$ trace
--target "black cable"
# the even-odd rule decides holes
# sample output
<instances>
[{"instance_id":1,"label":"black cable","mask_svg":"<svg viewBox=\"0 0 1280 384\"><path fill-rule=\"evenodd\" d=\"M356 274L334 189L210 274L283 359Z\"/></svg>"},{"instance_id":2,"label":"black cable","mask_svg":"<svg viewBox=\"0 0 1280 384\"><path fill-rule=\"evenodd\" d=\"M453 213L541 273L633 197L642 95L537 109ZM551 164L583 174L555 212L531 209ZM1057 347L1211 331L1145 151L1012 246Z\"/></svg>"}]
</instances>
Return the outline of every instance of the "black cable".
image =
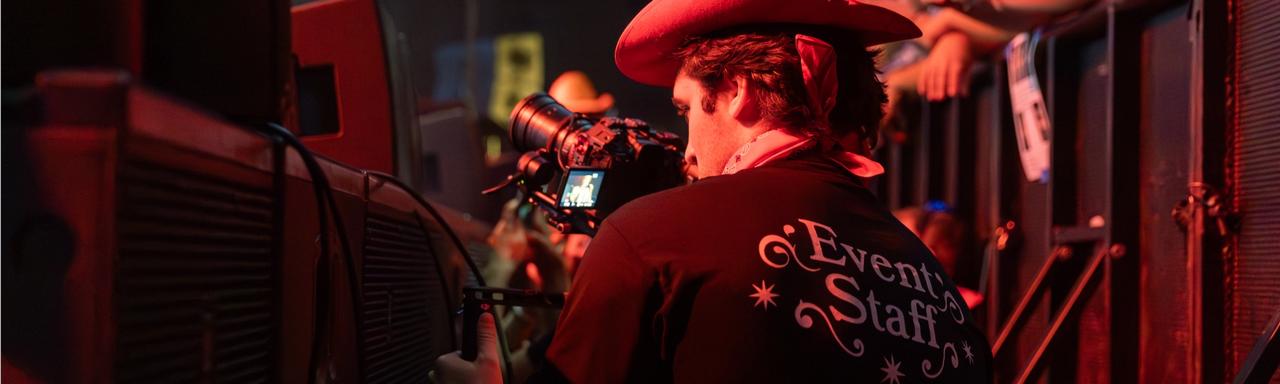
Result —
<instances>
[{"instance_id":1,"label":"black cable","mask_svg":"<svg viewBox=\"0 0 1280 384\"><path fill-rule=\"evenodd\" d=\"M465 246L457 235L436 209L411 187L392 175L376 171L367 171L367 173L385 180L400 188L410 195L425 209L432 215L434 220L441 225L463 257L476 279L477 285L481 287L488 287L479 268Z\"/></svg>"},{"instance_id":2,"label":"black cable","mask_svg":"<svg viewBox=\"0 0 1280 384\"><path fill-rule=\"evenodd\" d=\"M475 261L470 255L464 244L439 212L424 198L411 187L392 175L376 171L367 171L370 175L378 177L400 188L413 197L423 208L427 210L446 232L465 260L476 279L478 287L488 287ZM506 337L501 324L501 320L493 312L496 333L499 340L499 351L502 357L505 379L512 371L510 354Z\"/></svg>"},{"instance_id":3,"label":"black cable","mask_svg":"<svg viewBox=\"0 0 1280 384\"><path fill-rule=\"evenodd\" d=\"M328 317L326 311L328 307L328 276L327 261L323 260L317 265L316 278L316 304L314 310L314 327L308 361L308 383L314 383L320 357L320 346L324 331L327 327ZM320 253L327 258L330 252L329 248L330 242L328 227L328 212L325 205L325 194L322 190L323 186L318 183L312 183L313 192L317 206L318 226ZM265 132L277 143L284 142L272 129Z\"/></svg>"},{"instance_id":4,"label":"black cable","mask_svg":"<svg viewBox=\"0 0 1280 384\"><path fill-rule=\"evenodd\" d=\"M353 304L357 303L361 300L355 275L354 260L346 233L346 228L334 198L326 175L317 162L313 153L287 128L273 123L267 123L268 134L278 138L298 152L312 178L313 190L316 195L321 227L322 254L328 259L327 219L325 207L327 203L329 213L333 214L334 223L346 264L348 283ZM409 186L393 176L378 171L366 171L371 175L377 176L404 190L432 215L433 219L441 225L461 254L475 278L478 286L487 287L483 274L465 246L437 209ZM319 361L319 339L327 320L327 316L317 316L317 327L313 336L313 345L308 376L308 383L314 383ZM500 349L504 360L506 371L510 371L510 359L506 344L505 335L495 317L497 335L503 345ZM358 318L360 312L358 307L355 312ZM318 304L317 312L321 311ZM322 292L327 295L328 290Z\"/></svg>"},{"instance_id":5,"label":"black cable","mask_svg":"<svg viewBox=\"0 0 1280 384\"><path fill-rule=\"evenodd\" d=\"M345 260L349 292L353 305L357 305L361 301L354 266L354 261L346 232L346 227L336 204L327 176L317 162L313 153L287 128L273 123L266 123L267 133L278 138L298 152L312 179L313 189L316 195L321 225L321 246L324 264L326 268L329 260L326 212L332 214L342 253ZM308 374L308 383L314 383L319 363L319 341L325 329L320 325L327 325L327 313L320 315L320 293L317 293L317 327L313 335L313 346L311 352L310 368ZM317 286L328 287L322 283L328 281L327 274L317 278ZM357 377L362 369L362 359L357 359ZM355 313L357 325L359 322L360 310L356 308ZM328 289L322 292L327 300ZM324 307L327 309L329 304L326 300ZM357 341L361 337L357 334Z\"/></svg>"}]
</instances>

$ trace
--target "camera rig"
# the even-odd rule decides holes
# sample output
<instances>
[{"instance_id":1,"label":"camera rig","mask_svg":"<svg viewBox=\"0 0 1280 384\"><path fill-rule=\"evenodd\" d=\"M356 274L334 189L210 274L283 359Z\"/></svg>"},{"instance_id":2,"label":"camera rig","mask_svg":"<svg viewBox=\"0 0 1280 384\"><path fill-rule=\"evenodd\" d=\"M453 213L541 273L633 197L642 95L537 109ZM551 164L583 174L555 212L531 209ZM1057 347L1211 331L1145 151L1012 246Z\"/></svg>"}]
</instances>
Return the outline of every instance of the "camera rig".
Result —
<instances>
[{"instance_id":1,"label":"camera rig","mask_svg":"<svg viewBox=\"0 0 1280 384\"><path fill-rule=\"evenodd\" d=\"M594 235L601 220L624 204L638 197L688 183L684 168L681 138L673 133L655 130L639 119L607 117L596 119L572 112L545 93L534 93L521 101L512 111L509 127L512 143L518 150L526 151L519 159L516 170L502 183L485 191L488 195L513 184L520 191L524 199L547 212L549 222L560 232Z\"/></svg>"}]
</instances>

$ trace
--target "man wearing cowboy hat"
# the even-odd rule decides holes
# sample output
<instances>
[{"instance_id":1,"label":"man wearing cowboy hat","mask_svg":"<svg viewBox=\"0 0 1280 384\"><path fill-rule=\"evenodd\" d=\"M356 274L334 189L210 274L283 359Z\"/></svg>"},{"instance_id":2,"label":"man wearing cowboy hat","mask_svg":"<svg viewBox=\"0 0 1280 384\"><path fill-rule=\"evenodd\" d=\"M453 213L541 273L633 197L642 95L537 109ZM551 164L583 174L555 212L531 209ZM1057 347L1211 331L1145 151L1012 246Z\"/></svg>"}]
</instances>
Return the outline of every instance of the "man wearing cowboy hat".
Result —
<instances>
[{"instance_id":1,"label":"man wearing cowboy hat","mask_svg":"<svg viewBox=\"0 0 1280 384\"><path fill-rule=\"evenodd\" d=\"M597 119L608 115L614 104L614 97L609 92L599 93L590 79L584 72L577 70L571 70L563 73L556 78L549 87L548 94L554 99L571 111L589 116Z\"/></svg>"},{"instance_id":2,"label":"man wearing cowboy hat","mask_svg":"<svg viewBox=\"0 0 1280 384\"><path fill-rule=\"evenodd\" d=\"M885 96L866 46L920 35L909 20L882 8L843 0L654 0L640 12L621 35L614 58L622 73L643 84L673 87L673 104L690 125L686 159L702 179L692 185L647 196L620 208L605 221L581 262L548 355L549 369L534 380L553 378L592 383L641 382L989 382L990 351L954 284L922 243L873 197L863 181L884 171L879 164L863 156L875 135ZM481 351L477 364L466 367L492 380L496 357ZM456 357L441 358L441 371L457 367Z\"/></svg>"}]
</instances>

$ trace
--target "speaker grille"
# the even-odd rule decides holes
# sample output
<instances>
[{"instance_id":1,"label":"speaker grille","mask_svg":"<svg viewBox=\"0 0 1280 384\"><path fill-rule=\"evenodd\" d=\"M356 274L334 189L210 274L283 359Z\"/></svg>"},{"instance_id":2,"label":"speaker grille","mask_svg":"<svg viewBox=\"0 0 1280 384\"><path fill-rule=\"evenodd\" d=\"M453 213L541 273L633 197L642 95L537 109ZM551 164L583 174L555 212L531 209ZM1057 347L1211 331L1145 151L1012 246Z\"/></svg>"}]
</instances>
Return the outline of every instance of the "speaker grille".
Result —
<instances>
[{"instance_id":1,"label":"speaker grille","mask_svg":"<svg viewBox=\"0 0 1280 384\"><path fill-rule=\"evenodd\" d=\"M436 356L445 351L436 350L440 344L449 345L449 335L440 333L438 323L450 315L444 312L445 295L431 241L416 220L394 218L370 212L367 222L362 277L363 282L361 324L364 383L424 382Z\"/></svg>"},{"instance_id":2,"label":"speaker grille","mask_svg":"<svg viewBox=\"0 0 1280 384\"><path fill-rule=\"evenodd\" d=\"M271 236L275 233L271 191L131 160L120 166L118 229L119 252L116 284L117 348L115 376L117 382L218 382L255 383L273 381L275 366L276 326L276 268Z\"/></svg>"},{"instance_id":3,"label":"speaker grille","mask_svg":"<svg viewBox=\"0 0 1280 384\"><path fill-rule=\"evenodd\" d=\"M1232 351L1230 372L1236 372L1252 348L1267 322L1280 308L1280 236L1280 184L1280 133L1280 34L1275 22L1280 16L1280 0L1242 0L1237 6L1238 26L1237 66L1238 96L1234 190L1236 206L1244 215L1234 264L1230 299L1232 303L1230 345Z\"/></svg>"}]
</instances>

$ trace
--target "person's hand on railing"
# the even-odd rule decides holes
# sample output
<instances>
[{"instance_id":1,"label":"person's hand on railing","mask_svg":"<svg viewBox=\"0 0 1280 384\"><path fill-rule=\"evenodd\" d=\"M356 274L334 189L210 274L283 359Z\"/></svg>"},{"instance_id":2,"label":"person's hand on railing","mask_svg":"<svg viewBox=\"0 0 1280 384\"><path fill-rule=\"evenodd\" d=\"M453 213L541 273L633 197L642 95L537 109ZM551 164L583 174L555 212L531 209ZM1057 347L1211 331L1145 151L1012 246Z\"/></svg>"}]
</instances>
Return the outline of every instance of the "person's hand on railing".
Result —
<instances>
[{"instance_id":1,"label":"person's hand on railing","mask_svg":"<svg viewBox=\"0 0 1280 384\"><path fill-rule=\"evenodd\" d=\"M977 5L992 2L992 0L919 0L922 4L935 6L955 8L963 10L968 10Z\"/></svg>"},{"instance_id":2,"label":"person's hand on railing","mask_svg":"<svg viewBox=\"0 0 1280 384\"><path fill-rule=\"evenodd\" d=\"M969 37L963 33L954 32L942 35L936 42L928 57L920 63L920 71L916 84L918 93L930 101L939 101L947 98L967 95L969 84L969 69L973 59Z\"/></svg>"},{"instance_id":3,"label":"person's hand on railing","mask_svg":"<svg viewBox=\"0 0 1280 384\"><path fill-rule=\"evenodd\" d=\"M1021 31L1034 26L1042 21L1042 17L1021 14L1013 15L985 15L989 16L1000 16L993 20L983 20L972 15L955 9L947 8L938 11L919 25L923 35L917 40L925 46L931 46L937 44L937 40L946 34L957 32L966 34L969 38L972 45L981 47L985 50L1001 47Z\"/></svg>"},{"instance_id":4,"label":"person's hand on railing","mask_svg":"<svg viewBox=\"0 0 1280 384\"><path fill-rule=\"evenodd\" d=\"M997 11L1016 11L1058 14L1078 9L1092 3L1097 0L919 0L924 4L957 8L967 10L979 7L988 7Z\"/></svg>"},{"instance_id":5,"label":"person's hand on railing","mask_svg":"<svg viewBox=\"0 0 1280 384\"><path fill-rule=\"evenodd\" d=\"M881 122L882 127L890 125L892 121L899 118L901 113L899 105L904 95L913 93L917 91L917 83L923 62L915 62L884 74L884 82L886 86L886 93L887 99L885 107L885 113Z\"/></svg>"}]
</instances>

